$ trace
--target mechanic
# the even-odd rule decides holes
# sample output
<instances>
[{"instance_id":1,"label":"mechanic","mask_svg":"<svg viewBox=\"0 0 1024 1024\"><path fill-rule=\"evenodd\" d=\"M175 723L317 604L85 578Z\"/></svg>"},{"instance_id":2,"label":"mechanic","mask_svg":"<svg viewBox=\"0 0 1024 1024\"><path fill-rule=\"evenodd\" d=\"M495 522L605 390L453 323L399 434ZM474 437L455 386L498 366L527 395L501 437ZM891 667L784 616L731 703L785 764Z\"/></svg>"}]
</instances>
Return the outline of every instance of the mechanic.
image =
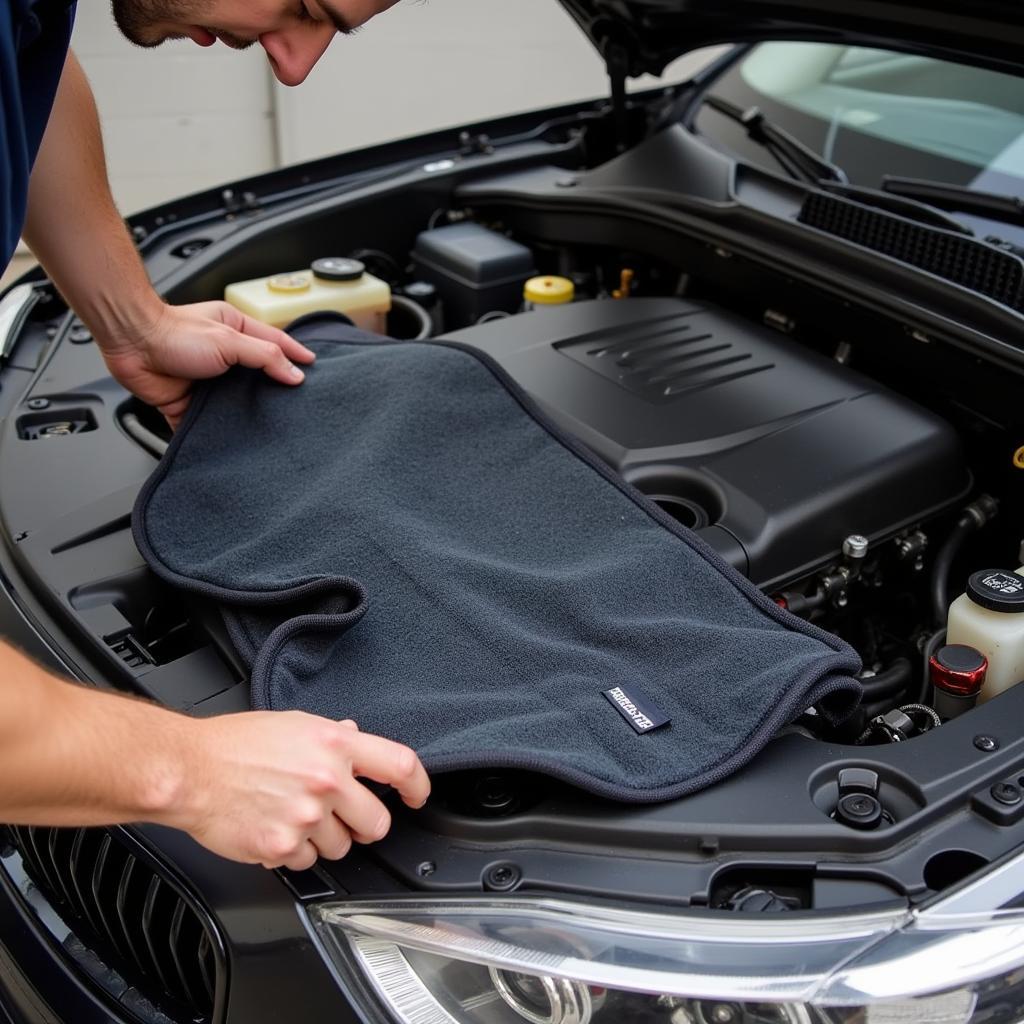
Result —
<instances>
[{"instance_id":1,"label":"mechanic","mask_svg":"<svg viewBox=\"0 0 1024 1024\"><path fill-rule=\"evenodd\" d=\"M359 779L390 784L412 808L424 805L430 782L412 749L360 732L354 722L336 722L296 712L252 712L205 719L190 718L139 699L103 692L58 679L6 643L0 646L0 822L76 826L148 821L183 829L211 850L238 861L303 869L320 857L339 858L356 842L380 840L391 826L388 809ZM299 384L314 354L284 333L251 320L221 301L170 307L154 291L109 191L96 107L82 69L68 48L74 13L73 0L8 0L0 17L0 145L7 149L0 167L4 192L0 212L5 267L21 235L94 337L114 378L177 425L185 411L193 380L216 376L236 364L261 370L284 385ZM260 42L278 79L289 86L302 81L338 32L349 32L395 0L113 0L115 20L132 41L145 47L184 36L205 47L219 40L238 49Z\"/></svg>"}]
</instances>

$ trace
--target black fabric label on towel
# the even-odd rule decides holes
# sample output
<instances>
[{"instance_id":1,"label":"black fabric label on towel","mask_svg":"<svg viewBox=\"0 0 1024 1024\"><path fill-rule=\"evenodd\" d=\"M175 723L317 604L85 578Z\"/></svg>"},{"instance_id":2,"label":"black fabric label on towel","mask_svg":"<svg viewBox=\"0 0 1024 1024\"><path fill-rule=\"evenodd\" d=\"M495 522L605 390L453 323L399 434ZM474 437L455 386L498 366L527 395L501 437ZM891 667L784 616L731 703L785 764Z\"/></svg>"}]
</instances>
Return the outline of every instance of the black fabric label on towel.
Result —
<instances>
[{"instance_id":1,"label":"black fabric label on towel","mask_svg":"<svg viewBox=\"0 0 1024 1024\"><path fill-rule=\"evenodd\" d=\"M601 692L638 734L645 734L668 723L672 720L661 711L650 701L634 689L627 691L621 685Z\"/></svg>"}]
</instances>

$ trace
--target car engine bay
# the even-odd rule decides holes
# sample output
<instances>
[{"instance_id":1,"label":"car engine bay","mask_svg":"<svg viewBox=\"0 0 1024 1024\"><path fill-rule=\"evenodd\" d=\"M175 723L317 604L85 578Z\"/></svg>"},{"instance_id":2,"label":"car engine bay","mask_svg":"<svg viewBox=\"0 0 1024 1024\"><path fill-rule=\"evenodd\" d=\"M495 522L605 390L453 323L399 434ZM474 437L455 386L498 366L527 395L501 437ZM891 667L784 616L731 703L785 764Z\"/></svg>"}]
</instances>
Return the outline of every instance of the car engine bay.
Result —
<instances>
[{"instance_id":1,"label":"car engine bay","mask_svg":"<svg viewBox=\"0 0 1024 1024\"><path fill-rule=\"evenodd\" d=\"M673 175L637 149L583 172L567 171L545 145L506 162L497 175L484 152L450 167L296 202L278 214L236 208L210 229L163 223L144 248L154 275L174 302L213 298L241 279L296 271L325 256L357 261L392 290L387 332L398 338L441 336L487 352L566 430L788 610L845 638L863 658L865 702L850 720L837 726L808 711L740 773L713 788L664 805L636 808L615 805L525 773L456 773L437 779L431 806L416 818L399 814L389 838L357 856L317 869L351 891L458 890L581 892L737 911L765 892L783 909L820 909L920 901L1003 856L1023 811L1024 736L1013 725L1024 712L1024 687L1010 687L992 701L947 701L939 713L932 690L950 606L978 572L1019 566L1024 476L1018 368L927 333L836 284L809 280L708 235L648 221L636 196L662 190L712 195L729 191L722 158L674 137L651 144L679 152ZM183 710L207 714L247 708L247 683L215 609L169 591L141 562L128 532L131 504L170 436L161 419L110 381L90 337L47 286L40 286L4 379L7 422L0 443L2 479L33 482L0 492L7 576L23 596L25 615L66 639L67 665ZM791 203L792 185L762 177L736 180L735 190ZM524 284L551 280L572 302L524 301ZM1001 785L1018 790L1015 803L994 796Z\"/></svg>"}]
</instances>

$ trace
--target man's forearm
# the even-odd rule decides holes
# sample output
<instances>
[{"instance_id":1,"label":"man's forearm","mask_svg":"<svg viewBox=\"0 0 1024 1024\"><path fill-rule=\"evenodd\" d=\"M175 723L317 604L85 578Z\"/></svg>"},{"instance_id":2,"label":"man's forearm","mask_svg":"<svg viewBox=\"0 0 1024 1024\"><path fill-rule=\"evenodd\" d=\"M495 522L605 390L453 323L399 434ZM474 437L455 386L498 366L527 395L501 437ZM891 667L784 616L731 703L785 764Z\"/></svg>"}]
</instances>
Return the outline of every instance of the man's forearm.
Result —
<instances>
[{"instance_id":1,"label":"man's forearm","mask_svg":"<svg viewBox=\"0 0 1024 1024\"><path fill-rule=\"evenodd\" d=\"M51 117L31 176L24 238L71 306L103 344L145 330L159 315L163 305L151 286L139 256L110 194L98 117L91 90L74 53L69 53Z\"/></svg>"},{"instance_id":2,"label":"man's forearm","mask_svg":"<svg viewBox=\"0 0 1024 1024\"><path fill-rule=\"evenodd\" d=\"M422 807L430 790L428 778L413 751L389 740L361 733L354 722L335 722L298 712L249 712L210 718L191 718L146 702L64 682L53 676L9 646L0 642L0 823L74 826L149 821L182 829L213 851L242 861L305 869L319 856L343 857L354 839L363 843L380 839L389 829L390 816L384 804L358 781L366 777L396 787L409 807Z\"/></svg>"},{"instance_id":3,"label":"man's forearm","mask_svg":"<svg viewBox=\"0 0 1024 1024\"><path fill-rule=\"evenodd\" d=\"M98 691L59 680L9 646L0 643L0 790L0 821L19 824L83 825L159 819L166 810L181 802L184 769L190 753L189 719L149 703Z\"/></svg>"}]
</instances>

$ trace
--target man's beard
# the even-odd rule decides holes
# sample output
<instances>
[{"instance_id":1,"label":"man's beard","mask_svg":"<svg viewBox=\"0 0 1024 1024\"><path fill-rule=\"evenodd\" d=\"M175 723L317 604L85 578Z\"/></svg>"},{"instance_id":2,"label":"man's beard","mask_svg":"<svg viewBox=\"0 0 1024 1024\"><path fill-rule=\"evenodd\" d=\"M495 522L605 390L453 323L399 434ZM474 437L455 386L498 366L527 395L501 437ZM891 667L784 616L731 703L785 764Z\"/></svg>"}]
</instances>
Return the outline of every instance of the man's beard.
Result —
<instances>
[{"instance_id":1,"label":"man's beard","mask_svg":"<svg viewBox=\"0 0 1024 1024\"><path fill-rule=\"evenodd\" d=\"M209 6L208 0L112 0L112 11L115 22L122 33L132 43L144 47L153 47L163 42L165 37L153 31L157 25L172 23L201 24L201 15Z\"/></svg>"}]
</instances>

